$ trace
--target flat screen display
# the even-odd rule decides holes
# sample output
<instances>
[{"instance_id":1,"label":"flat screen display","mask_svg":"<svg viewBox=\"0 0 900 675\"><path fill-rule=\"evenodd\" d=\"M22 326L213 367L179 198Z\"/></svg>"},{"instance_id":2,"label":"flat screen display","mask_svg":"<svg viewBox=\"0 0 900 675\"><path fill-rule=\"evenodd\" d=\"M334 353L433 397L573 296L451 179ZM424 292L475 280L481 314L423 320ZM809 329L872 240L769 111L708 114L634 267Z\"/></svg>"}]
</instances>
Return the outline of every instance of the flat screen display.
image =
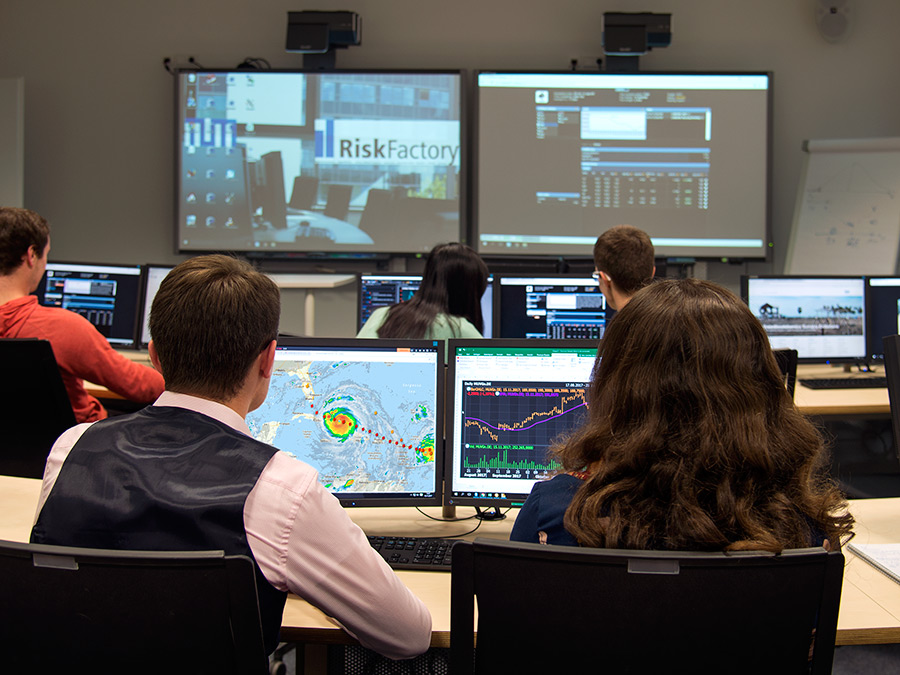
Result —
<instances>
[{"instance_id":1,"label":"flat screen display","mask_svg":"<svg viewBox=\"0 0 900 675\"><path fill-rule=\"evenodd\" d=\"M273 254L324 253L332 254L425 253L438 243L460 240L464 153L460 72L387 72L209 71L187 70L177 72L177 165L176 250L185 251L225 250Z\"/></svg>"},{"instance_id":2,"label":"flat screen display","mask_svg":"<svg viewBox=\"0 0 900 675\"><path fill-rule=\"evenodd\" d=\"M444 343L440 341L283 338L279 340L268 395L263 404L245 418L253 436L308 463L318 471L320 482L346 506L440 505L442 476Z\"/></svg>"},{"instance_id":3,"label":"flat screen display","mask_svg":"<svg viewBox=\"0 0 900 675\"><path fill-rule=\"evenodd\" d=\"M113 347L135 348L141 273L141 267L137 265L127 265L53 262L47 264L45 273L36 291L40 305L60 307L80 314L93 324Z\"/></svg>"},{"instance_id":4,"label":"flat screen display","mask_svg":"<svg viewBox=\"0 0 900 675\"><path fill-rule=\"evenodd\" d=\"M772 349L797 349L799 360L813 362L844 362L864 359L867 351L866 336L865 287L863 277L763 277L745 276L741 278L742 296L767 333Z\"/></svg>"},{"instance_id":5,"label":"flat screen display","mask_svg":"<svg viewBox=\"0 0 900 675\"><path fill-rule=\"evenodd\" d=\"M490 506L516 505L524 502L535 482L549 477L558 467L547 455L553 440L582 423L586 407L586 391L592 375L598 344L592 340L512 340L494 339L489 341L449 340L447 447L445 493L445 504Z\"/></svg>"},{"instance_id":6,"label":"flat screen display","mask_svg":"<svg viewBox=\"0 0 900 675\"><path fill-rule=\"evenodd\" d=\"M151 338L149 328L150 309L154 298L162 281L174 266L149 265L145 265L142 272L141 299L141 331L139 337L139 347L146 348L149 343Z\"/></svg>"},{"instance_id":7,"label":"flat screen display","mask_svg":"<svg viewBox=\"0 0 900 675\"><path fill-rule=\"evenodd\" d=\"M900 277L866 277L866 321L867 359L872 360L882 360L884 356L884 348L883 337L900 334Z\"/></svg>"},{"instance_id":8,"label":"flat screen display","mask_svg":"<svg viewBox=\"0 0 900 675\"><path fill-rule=\"evenodd\" d=\"M502 338L581 338L598 340L603 337L607 322L616 313L606 305L606 298L600 291L597 281L591 277L555 276L550 275L534 276L503 275L499 277L497 287L498 309L494 334Z\"/></svg>"},{"instance_id":9,"label":"flat screen display","mask_svg":"<svg viewBox=\"0 0 900 675\"><path fill-rule=\"evenodd\" d=\"M359 278L358 296L359 300L359 315L358 330L362 328L375 309L389 306L411 299L421 284L422 275L400 274L362 274ZM493 275L489 275L486 289L481 301L481 308L484 325L483 330L483 336L487 338L492 337L493 322L493 300L494 296Z\"/></svg>"},{"instance_id":10,"label":"flat screen display","mask_svg":"<svg viewBox=\"0 0 900 675\"><path fill-rule=\"evenodd\" d=\"M477 74L474 213L474 241L480 254L528 254L590 256L597 236L613 225L630 224L650 233L658 257L766 259L769 245L770 123L772 77L770 73L516 73L482 72Z\"/></svg>"}]
</instances>

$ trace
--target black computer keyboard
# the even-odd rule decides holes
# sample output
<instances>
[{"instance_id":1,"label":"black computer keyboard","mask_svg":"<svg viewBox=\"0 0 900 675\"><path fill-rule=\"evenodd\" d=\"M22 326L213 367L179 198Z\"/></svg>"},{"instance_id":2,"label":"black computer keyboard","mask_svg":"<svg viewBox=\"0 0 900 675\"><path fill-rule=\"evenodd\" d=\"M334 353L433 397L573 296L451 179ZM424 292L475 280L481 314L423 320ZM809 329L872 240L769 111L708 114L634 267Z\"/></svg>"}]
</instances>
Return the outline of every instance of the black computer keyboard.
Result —
<instances>
[{"instance_id":1,"label":"black computer keyboard","mask_svg":"<svg viewBox=\"0 0 900 675\"><path fill-rule=\"evenodd\" d=\"M457 540L434 538L374 536L369 535L368 539L373 548L379 552L393 570L425 570L450 571L451 565L451 547Z\"/></svg>"},{"instance_id":2,"label":"black computer keyboard","mask_svg":"<svg viewBox=\"0 0 900 675\"><path fill-rule=\"evenodd\" d=\"M800 384L811 389L848 389L871 388L886 388L886 376L865 376L867 377L849 378L817 378L799 379Z\"/></svg>"}]
</instances>

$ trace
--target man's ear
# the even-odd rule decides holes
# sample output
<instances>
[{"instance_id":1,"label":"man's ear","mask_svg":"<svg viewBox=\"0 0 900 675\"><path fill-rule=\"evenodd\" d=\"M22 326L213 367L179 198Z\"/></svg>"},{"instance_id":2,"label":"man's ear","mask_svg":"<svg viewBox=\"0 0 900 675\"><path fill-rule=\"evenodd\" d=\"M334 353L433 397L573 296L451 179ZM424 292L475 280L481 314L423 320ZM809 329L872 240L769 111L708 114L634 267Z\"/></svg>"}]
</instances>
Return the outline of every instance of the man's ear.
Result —
<instances>
[{"instance_id":1,"label":"man's ear","mask_svg":"<svg viewBox=\"0 0 900 675\"><path fill-rule=\"evenodd\" d=\"M40 258L40 254L34 245L31 245L22 256L22 263L27 265L29 268L33 268L37 263Z\"/></svg>"},{"instance_id":2,"label":"man's ear","mask_svg":"<svg viewBox=\"0 0 900 675\"><path fill-rule=\"evenodd\" d=\"M264 350L260 354L259 360L260 370L260 374L267 379L271 377L274 367L274 359L276 350L277 342L276 340L272 340Z\"/></svg>"},{"instance_id":3,"label":"man's ear","mask_svg":"<svg viewBox=\"0 0 900 675\"><path fill-rule=\"evenodd\" d=\"M158 354L153 340L150 340L148 347L148 351L151 362L153 366L157 371L161 373L161 369Z\"/></svg>"}]
</instances>

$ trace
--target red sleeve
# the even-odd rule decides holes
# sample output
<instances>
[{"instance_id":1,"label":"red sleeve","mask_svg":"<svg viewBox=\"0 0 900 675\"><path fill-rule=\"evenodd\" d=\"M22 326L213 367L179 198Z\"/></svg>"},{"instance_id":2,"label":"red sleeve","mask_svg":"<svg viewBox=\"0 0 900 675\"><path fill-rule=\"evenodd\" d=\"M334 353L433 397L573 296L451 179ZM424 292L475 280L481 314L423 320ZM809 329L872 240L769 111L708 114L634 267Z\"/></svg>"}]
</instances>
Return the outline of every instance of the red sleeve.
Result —
<instances>
[{"instance_id":1,"label":"red sleeve","mask_svg":"<svg viewBox=\"0 0 900 675\"><path fill-rule=\"evenodd\" d=\"M50 339L56 359L61 369L77 377L105 387L127 399L140 403L153 402L164 390L164 381L162 375L150 366L134 362L115 351L90 322L78 314L65 310L61 310L53 317L54 323Z\"/></svg>"}]
</instances>

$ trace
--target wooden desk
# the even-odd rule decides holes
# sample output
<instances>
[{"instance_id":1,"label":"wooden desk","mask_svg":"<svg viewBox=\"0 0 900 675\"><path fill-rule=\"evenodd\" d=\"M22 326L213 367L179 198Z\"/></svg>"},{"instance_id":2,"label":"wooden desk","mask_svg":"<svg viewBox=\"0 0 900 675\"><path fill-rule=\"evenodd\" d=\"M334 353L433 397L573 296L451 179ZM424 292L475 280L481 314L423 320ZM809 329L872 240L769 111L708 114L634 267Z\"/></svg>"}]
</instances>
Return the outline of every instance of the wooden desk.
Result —
<instances>
[{"instance_id":1,"label":"wooden desk","mask_svg":"<svg viewBox=\"0 0 900 675\"><path fill-rule=\"evenodd\" d=\"M824 416L881 415L890 415L889 397L886 388L864 389L853 389L815 390L805 387L798 381L795 390L795 403L804 414ZM797 379L821 377L845 377L852 378L867 377L866 373L844 373L841 369L826 365L799 365Z\"/></svg>"},{"instance_id":2,"label":"wooden desk","mask_svg":"<svg viewBox=\"0 0 900 675\"><path fill-rule=\"evenodd\" d=\"M845 549L846 564L836 644L841 645L900 643L900 585ZM431 521L412 508L349 509L351 517L368 533L420 536L446 536L466 532L474 527L475 520L451 522ZM40 480L0 476L0 540L28 541L40 490ZM282 636L286 640L317 644L354 643L332 620L300 598L290 595L285 607ZM426 603L432 612L433 624L432 646L449 646L450 574L445 572L399 571L399 575L411 590ZM857 518L856 539L858 543L900 542L900 498L852 500L851 510ZM504 521L484 522L476 532L465 537L471 539L480 536L507 538L517 511L513 509ZM434 517L440 517L440 509L436 507L423 510ZM459 516L468 515L470 509L459 507Z\"/></svg>"}]
</instances>

